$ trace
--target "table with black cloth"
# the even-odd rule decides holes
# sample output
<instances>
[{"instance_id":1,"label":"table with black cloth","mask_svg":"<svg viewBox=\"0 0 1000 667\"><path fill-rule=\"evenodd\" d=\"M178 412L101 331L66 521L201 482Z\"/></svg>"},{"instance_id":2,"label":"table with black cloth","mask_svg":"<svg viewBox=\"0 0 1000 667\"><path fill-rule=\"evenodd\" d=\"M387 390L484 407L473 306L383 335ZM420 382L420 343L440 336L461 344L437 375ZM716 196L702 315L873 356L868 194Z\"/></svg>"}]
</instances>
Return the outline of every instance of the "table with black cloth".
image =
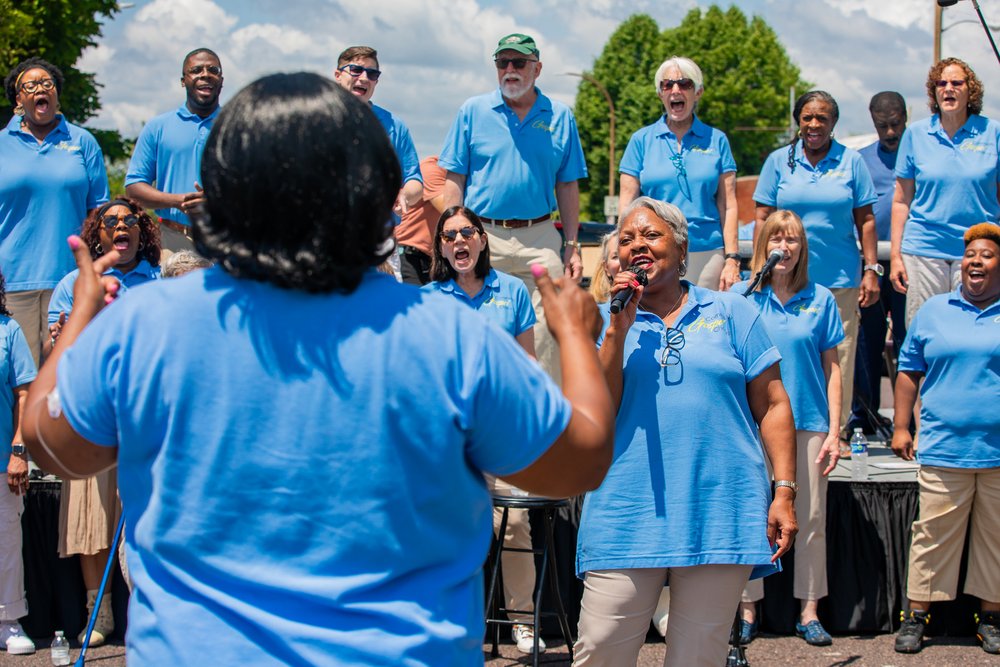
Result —
<instances>
[{"instance_id":1,"label":"table with black cloth","mask_svg":"<svg viewBox=\"0 0 1000 667\"><path fill-rule=\"evenodd\" d=\"M900 624L899 613L906 603L906 575L911 525L918 513L918 491L915 468L903 465L886 446L872 445L870 452L870 481L854 482L850 480L850 459L842 461L831 475L827 496L827 562L829 595L819 602L819 615L828 631L835 634L870 634L894 632ZM765 597L760 606L761 630L766 633L793 635L800 604L792 596L794 549L782 559L783 572L765 578ZM575 575L576 530L579 504L576 512L565 512L557 518L555 530L560 586L572 629L577 630L583 584ZM978 600L960 593L957 601L933 603L929 635L969 636L975 634L974 612L978 610ZM558 636L558 626L548 623L543 625L544 636ZM964 583L966 564L963 556L959 587ZM532 516L533 538L539 532Z\"/></svg>"},{"instance_id":2,"label":"table with black cloth","mask_svg":"<svg viewBox=\"0 0 1000 667\"><path fill-rule=\"evenodd\" d=\"M86 593L78 557L60 558L58 554L58 534L61 481L49 479L30 481L22 522L26 596L30 612L22 621L22 626L27 634L34 639L39 647L46 647L58 629L63 631L72 644L76 645L76 637L87 626ZM127 623L128 590L116 561L112 579L106 592L111 594L116 629L111 639L123 639Z\"/></svg>"}]
</instances>

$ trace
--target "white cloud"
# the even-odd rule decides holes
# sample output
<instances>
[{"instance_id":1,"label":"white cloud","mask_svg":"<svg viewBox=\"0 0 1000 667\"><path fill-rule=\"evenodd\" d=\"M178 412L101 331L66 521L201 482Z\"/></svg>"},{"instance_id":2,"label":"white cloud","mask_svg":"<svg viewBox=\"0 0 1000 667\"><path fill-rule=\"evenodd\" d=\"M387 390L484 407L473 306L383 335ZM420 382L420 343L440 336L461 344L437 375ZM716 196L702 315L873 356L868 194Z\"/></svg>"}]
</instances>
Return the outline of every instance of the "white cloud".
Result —
<instances>
[{"instance_id":1,"label":"white cloud","mask_svg":"<svg viewBox=\"0 0 1000 667\"><path fill-rule=\"evenodd\" d=\"M929 1L919 2L912 0L827 0L828 4L848 16L855 12L865 13L870 19L898 28L904 28L916 27L928 33L932 30L935 3Z\"/></svg>"}]
</instances>

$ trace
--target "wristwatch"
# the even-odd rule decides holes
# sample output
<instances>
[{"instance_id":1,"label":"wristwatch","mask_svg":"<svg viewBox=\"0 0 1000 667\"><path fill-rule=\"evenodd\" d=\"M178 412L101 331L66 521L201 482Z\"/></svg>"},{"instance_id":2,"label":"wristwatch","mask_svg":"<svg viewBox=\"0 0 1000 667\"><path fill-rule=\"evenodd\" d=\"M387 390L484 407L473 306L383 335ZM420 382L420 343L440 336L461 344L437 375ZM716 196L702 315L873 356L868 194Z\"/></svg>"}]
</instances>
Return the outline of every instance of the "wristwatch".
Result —
<instances>
[{"instance_id":1,"label":"wristwatch","mask_svg":"<svg viewBox=\"0 0 1000 667\"><path fill-rule=\"evenodd\" d=\"M568 240L563 243L564 247L573 247L577 249L577 251L582 251L582 246L579 240Z\"/></svg>"},{"instance_id":2,"label":"wristwatch","mask_svg":"<svg viewBox=\"0 0 1000 667\"><path fill-rule=\"evenodd\" d=\"M866 271L874 271L878 277L882 277L884 274L884 270L882 265L878 263L870 264L864 265L863 270Z\"/></svg>"},{"instance_id":3,"label":"wristwatch","mask_svg":"<svg viewBox=\"0 0 1000 667\"><path fill-rule=\"evenodd\" d=\"M732 259L738 262L742 262L742 256L738 253L725 253L723 258L727 260Z\"/></svg>"},{"instance_id":4,"label":"wristwatch","mask_svg":"<svg viewBox=\"0 0 1000 667\"><path fill-rule=\"evenodd\" d=\"M22 443L13 443L11 446L11 451L12 455L17 456L24 456L26 453L26 446Z\"/></svg>"},{"instance_id":5,"label":"wristwatch","mask_svg":"<svg viewBox=\"0 0 1000 667\"><path fill-rule=\"evenodd\" d=\"M793 498L797 495L798 485L795 481L785 480L775 480L774 485L776 490L780 487L785 487L791 489L793 494Z\"/></svg>"}]
</instances>

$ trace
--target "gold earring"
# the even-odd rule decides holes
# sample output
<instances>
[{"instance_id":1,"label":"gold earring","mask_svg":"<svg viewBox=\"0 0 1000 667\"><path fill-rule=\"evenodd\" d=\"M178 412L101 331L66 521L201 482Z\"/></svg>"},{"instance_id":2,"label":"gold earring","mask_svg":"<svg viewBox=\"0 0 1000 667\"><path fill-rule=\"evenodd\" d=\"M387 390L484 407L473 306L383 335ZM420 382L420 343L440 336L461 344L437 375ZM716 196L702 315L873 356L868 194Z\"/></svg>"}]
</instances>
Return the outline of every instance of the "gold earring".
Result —
<instances>
[{"instance_id":1,"label":"gold earring","mask_svg":"<svg viewBox=\"0 0 1000 667\"><path fill-rule=\"evenodd\" d=\"M13 113L18 116L24 116L25 112L23 105L19 102L15 108L14 107Z\"/></svg>"}]
</instances>

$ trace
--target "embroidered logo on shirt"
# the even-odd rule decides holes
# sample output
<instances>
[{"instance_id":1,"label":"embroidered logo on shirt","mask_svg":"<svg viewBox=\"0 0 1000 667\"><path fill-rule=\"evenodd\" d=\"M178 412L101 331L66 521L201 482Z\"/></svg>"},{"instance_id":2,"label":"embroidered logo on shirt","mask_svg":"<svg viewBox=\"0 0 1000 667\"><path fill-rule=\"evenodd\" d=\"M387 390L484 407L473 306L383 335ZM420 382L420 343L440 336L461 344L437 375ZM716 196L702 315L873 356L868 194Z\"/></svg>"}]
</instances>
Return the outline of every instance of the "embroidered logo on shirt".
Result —
<instances>
[{"instance_id":1,"label":"embroidered logo on shirt","mask_svg":"<svg viewBox=\"0 0 1000 667\"><path fill-rule=\"evenodd\" d=\"M548 125L543 121L539 119L533 122L530 127L534 129L538 129L550 133L554 133L554 128Z\"/></svg>"},{"instance_id":2,"label":"embroidered logo on shirt","mask_svg":"<svg viewBox=\"0 0 1000 667\"><path fill-rule=\"evenodd\" d=\"M985 142L967 140L958 146L959 151L968 152L987 153L988 148Z\"/></svg>"},{"instance_id":3,"label":"embroidered logo on shirt","mask_svg":"<svg viewBox=\"0 0 1000 667\"><path fill-rule=\"evenodd\" d=\"M63 141L55 145L55 149L63 150L69 152L77 152L81 150L81 146L73 144L68 141Z\"/></svg>"},{"instance_id":4,"label":"embroidered logo on shirt","mask_svg":"<svg viewBox=\"0 0 1000 667\"><path fill-rule=\"evenodd\" d=\"M794 310L801 313L805 313L820 314L822 310L818 307L812 306L808 306L801 304L794 308Z\"/></svg>"},{"instance_id":5,"label":"embroidered logo on shirt","mask_svg":"<svg viewBox=\"0 0 1000 667\"><path fill-rule=\"evenodd\" d=\"M690 152L695 153L706 154L706 155L715 153L714 148L710 146L702 148L702 147L693 146L686 149Z\"/></svg>"},{"instance_id":6,"label":"embroidered logo on shirt","mask_svg":"<svg viewBox=\"0 0 1000 667\"><path fill-rule=\"evenodd\" d=\"M483 306L489 306L497 308L508 308L512 307L512 301L508 299L499 299L495 297L491 297L489 300L483 303Z\"/></svg>"},{"instance_id":7,"label":"embroidered logo on shirt","mask_svg":"<svg viewBox=\"0 0 1000 667\"><path fill-rule=\"evenodd\" d=\"M846 180L849 178L850 174L847 169L843 168L837 168L821 173L820 178L836 179L841 180Z\"/></svg>"},{"instance_id":8,"label":"embroidered logo on shirt","mask_svg":"<svg viewBox=\"0 0 1000 667\"><path fill-rule=\"evenodd\" d=\"M703 316L699 316L699 318L687 326L685 330L688 333L697 333L702 331L706 331L714 333L719 331L725 323L725 319L721 318L709 320Z\"/></svg>"}]
</instances>

